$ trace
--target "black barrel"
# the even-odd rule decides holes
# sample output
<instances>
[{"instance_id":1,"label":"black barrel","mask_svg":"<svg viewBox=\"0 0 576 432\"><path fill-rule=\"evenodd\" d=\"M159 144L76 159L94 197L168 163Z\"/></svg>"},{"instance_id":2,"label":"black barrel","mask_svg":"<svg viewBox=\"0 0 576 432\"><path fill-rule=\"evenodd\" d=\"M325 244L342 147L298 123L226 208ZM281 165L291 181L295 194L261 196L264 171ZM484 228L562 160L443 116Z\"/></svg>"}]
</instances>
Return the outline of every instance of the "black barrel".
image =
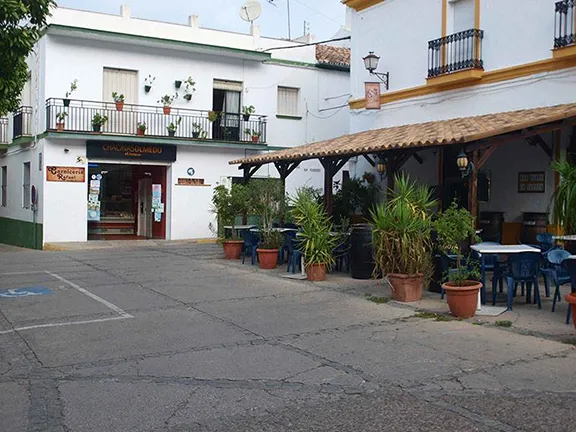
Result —
<instances>
[{"instance_id":1,"label":"black barrel","mask_svg":"<svg viewBox=\"0 0 576 432\"><path fill-rule=\"evenodd\" d=\"M369 224L356 224L352 226L350 244L351 249L350 254L351 274L353 279L371 279L375 268L372 250L372 231Z\"/></svg>"},{"instance_id":2,"label":"black barrel","mask_svg":"<svg viewBox=\"0 0 576 432\"><path fill-rule=\"evenodd\" d=\"M504 212L481 212L479 221L478 222L478 228L482 230L480 234L482 241L489 242L496 242L501 243L502 237L502 230L504 219Z\"/></svg>"},{"instance_id":3,"label":"black barrel","mask_svg":"<svg viewBox=\"0 0 576 432\"><path fill-rule=\"evenodd\" d=\"M523 223L522 236L521 241L526 244L538 244L537 240L536 238L538 234L547 232L548 218L548 213L523 212Z\"/></svg>"}]
</instances>

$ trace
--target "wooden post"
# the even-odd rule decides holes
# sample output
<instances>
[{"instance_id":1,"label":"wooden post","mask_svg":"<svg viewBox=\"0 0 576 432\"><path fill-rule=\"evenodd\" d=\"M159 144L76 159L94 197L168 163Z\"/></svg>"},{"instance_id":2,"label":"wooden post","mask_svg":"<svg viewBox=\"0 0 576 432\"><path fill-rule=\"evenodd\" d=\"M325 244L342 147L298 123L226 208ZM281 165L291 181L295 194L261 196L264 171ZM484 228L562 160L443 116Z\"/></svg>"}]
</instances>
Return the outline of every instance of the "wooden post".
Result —
<instances>
[{"instance_id":1,"label":"wooden post","mask_svg":"<svg viewBox=\"0 0 576 432\"><path fill-rule=\"evenodd\" d=\"M388 159L387 172L387 192L386 192L388 200L392 199L395 185L394 178L395 178L396 170L395 157L389 157Z\"/></svg>"},{"instance_id":2,"label":"wooden post","mask_svg":"<svg viewBox=\"0 0 576 432\"><path fill-rule=\"evenodd\" d=\"M333 172L332 174L333 169L332 162L327 160L326 164L323 162L324 170L324 203L326 211L328 216L332 216L333 212Z\"/></svg>"},{"instance_id":3,"label":"wooden post","mask_svg":"<svg viewBox=\"0 0 576 432\"><path fill-rule=\"evenodd\" d=\"M439 147L438 152L438 182L437 186L438 204L438 209L439 211L443 210L444 184L444 149Z\"/></svg>"},{"instance_id":4,"label":"wooden post","mask_svg":"<svg viewBox=\"0 0 576 432\"><path fill-rule=\"evenodd\" d=\"M468 205L470 213L474 216L477 226L478 216L478 169L477 164L479 159L478 154L478 150L472 151L472 163L474 164L474 168L470 174L469 183L469 201Z\"/></svg>"}]
</instances>

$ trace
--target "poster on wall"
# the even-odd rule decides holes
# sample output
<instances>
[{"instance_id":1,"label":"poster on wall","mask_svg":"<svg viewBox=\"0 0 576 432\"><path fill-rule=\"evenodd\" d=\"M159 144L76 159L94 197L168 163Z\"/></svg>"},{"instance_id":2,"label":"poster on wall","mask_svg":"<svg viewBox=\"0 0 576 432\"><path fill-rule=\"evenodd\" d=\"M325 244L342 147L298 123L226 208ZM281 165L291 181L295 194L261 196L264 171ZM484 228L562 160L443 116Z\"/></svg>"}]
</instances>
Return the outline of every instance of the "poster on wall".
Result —
<instances>
[{"instance_id":1,"label":"poster on wall","mask_svg":"<svg viewBox=\"0 0 576 432\"><path fill-rule=\"evenodd\" d=\"M162 218L162 214L164 211L164 203L162 203L162 186L159 184L152 184L152 211L154 214L154 222L161 222Z\"/></svg>"},{"instance_id":2,"label":"poster on wall","mask_svg":"<svg viewBox=\"0 0 576 432\"><path fill-rule=\"evenodd\" d=\"M365 109L381 109L380 97L381 91L380 83L376 82L365 82L365 96L366 104Z\"/></svg>"},{"instance_id":3,"label":"poster on wall","mask_svg":"<svg viewBox=\"0 0 576 432\"><path fill-rule=\"evenodd\" d=\"M72 182L85 183L85 167L73 167L51 166L46 166L46 173L47 181L52 182Z\"/></svg>"},{"instance_id":4,"label":"poster on wall","mask_svg":"<svg viewBox=\"0 0 576 432\"><path fill-rule=\"evenodd\" d=\"M88 221L100 221L101 213L101 202L99 199L101 183L100 179L93 175L90 181L89 186L88 204L87 211L87 217Z\"/></svg>"}]
</instances>

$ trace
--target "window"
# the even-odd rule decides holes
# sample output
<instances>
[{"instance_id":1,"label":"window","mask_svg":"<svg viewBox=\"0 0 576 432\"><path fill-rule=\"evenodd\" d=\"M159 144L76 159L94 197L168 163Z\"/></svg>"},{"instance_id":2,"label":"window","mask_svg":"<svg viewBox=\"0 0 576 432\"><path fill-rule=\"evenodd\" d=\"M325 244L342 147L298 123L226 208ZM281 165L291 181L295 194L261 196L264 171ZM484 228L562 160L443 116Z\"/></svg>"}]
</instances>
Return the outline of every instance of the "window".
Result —
<instances>
[{"instance_id":1,"label":"window","mask_svg":"<svg viewBox=\"0 0 576 432\"><path fill-rule=\"evenodd\" d=\"M0 195L1 200L0 204L3 208L7 206L7 166L2 166L1 171L1 197Z\"/></svg>"},{"instance_id":2,"label":"window","mask_svg":"<svg viewBox=\"0 0 576 432\"><path fill-rule=\"evenodd\" d=\"M278 95L277 114L285 116L300 117L299 104L299 88L282 87L278 86Z\"/></svg>"},{"instance_id":3,"label":"window","mask_svg":"<svg viewBox=\"0 0 576 432\"><path fill-rule=\"evenodd\" d=\"M452 6L453 18L452 16L453 26L452 33L456 33L471 29L473 29L475 25L475 0L457 0L452 2Z\"/></svg>"},{"instance_id":4,"label":"window","mask_svg":"<svg viewBox=\"0 0 576 432\"><path fill-rule=\"evenodd\" d=\"M23 187L22 204L23 208L28 209L30 208L31 201L30 190L30 162L25 162L23 165Z\"/></svg>"}]
</instances>

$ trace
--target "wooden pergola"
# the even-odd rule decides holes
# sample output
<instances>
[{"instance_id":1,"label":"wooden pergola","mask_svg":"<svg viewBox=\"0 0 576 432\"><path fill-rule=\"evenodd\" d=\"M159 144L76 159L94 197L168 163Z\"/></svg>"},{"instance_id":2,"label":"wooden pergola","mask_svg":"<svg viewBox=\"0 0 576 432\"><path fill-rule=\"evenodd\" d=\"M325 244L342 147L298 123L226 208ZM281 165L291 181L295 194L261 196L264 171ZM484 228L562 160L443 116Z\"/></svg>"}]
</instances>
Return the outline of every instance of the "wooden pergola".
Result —
<instances>
[{"instance_id":1,"label":"wooden pergola","mask_svg":"<svg viewBox=\"0 0 576 432\"><path fill-rule=\"evenodd\" d=\"M332 214L333 178L352 156L363 156L373 167L381 158L386 160L389 190L394 188L394 175L400 171L405 163L413 156L421 164L422 160L418 155L418 151L435 148L439 150L439 165L444 164L443 155L446 146L460 146L474 167L469 176L469 211L477 215L478 172L497 148L511 141L524 140L541 148L551 160L556 157L560 147L560 132L563 128L576 125L576 104L567 104L554 106L499 113L378 129L343 136L333 139L231 161L231 165L239 165L239 169L243 170L245 180L250 179L263 164L273 163L277 169L284 184L287 177L305 160L318 159L324 168L324 197L327 213ZM547 144L540 135L554 131L554 149ZM438 187L443 187L443 175L439 169Z\"/></svg>"}]
</instances>

